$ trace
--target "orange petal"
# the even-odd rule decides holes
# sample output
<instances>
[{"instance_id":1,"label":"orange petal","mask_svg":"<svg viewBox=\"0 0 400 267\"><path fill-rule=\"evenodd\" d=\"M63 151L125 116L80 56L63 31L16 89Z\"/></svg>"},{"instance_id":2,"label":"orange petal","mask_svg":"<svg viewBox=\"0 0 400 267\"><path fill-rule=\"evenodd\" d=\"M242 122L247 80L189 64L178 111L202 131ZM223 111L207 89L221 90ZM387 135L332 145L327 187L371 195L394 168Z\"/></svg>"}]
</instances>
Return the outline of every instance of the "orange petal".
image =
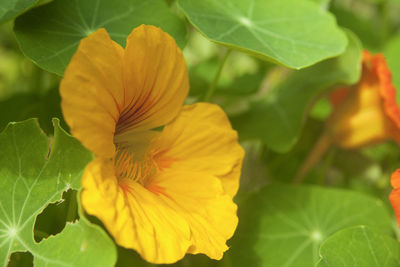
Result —
<instances>
[{"instance_id":1,"label":"orange petal","mask_svg":"<svg viewBox=\"0 0 400 267\"><path fill-rule=\"evenodd\" d=\"M391 184L394 189L400 188L400 169L396 170L392 175L391 180Z\"/></svg>"},{"instance_id":2,"label":"orange petal","mask_svg":"<svg viewBox=\"0 0 400 267\"><path fill-rule=\"evenodd\" d=\"M223 184L225 191L232 197L236 194L239 184L241 166L244 155L244 151L238 142L237 132L232 129L229 121L223 110L216 105L205 103L199 103L192 105L186 105L176 119L166 126L164 128L158 140L152 146L157 148L155 157L161 168L171 168L175 170L197 172L215 176L220 178Z\"/></svg>"},{"instance_id":3,"label":"orange petal","mask_svg":"<svg viewBox=\"0 0 400 267\"><path fill-rule=\"evenodd\" d=\"M125 92L125 101L123 110L117 126L117 134L133 130L138 131L151 129L164 125L173 119L178 113L188 93L189 86L188 77L186 66L182 53L171 36L154 26L147 26L143 25L134 29L127 39L127 44L123 60L123 77Z\"/></svg>"},{"instance_id":4,"label":"orange petal","mask_svg":"<svg viewBox=\"0 0 400 267\"><path fill-rule=\"evenodd\" d=\"M189 225L191 233L191 240L192 244L188 252L193 254L202 253L213 259L221 259L224 252L228 249L226 242L233 234L236 228L238 221L236 213L238 208L233 202L231 197L224 192L220 179L208 174L186 171L166 170L156 175L149 186L156 185L160 188L163 188L163 193L174 201L180 214L185 218Z\"/></svg>"},{"instance_id":5,"label":"orange petal","mask_svg":"<svg viewBox=\"0 0 400 267\"><path fill-rule=\"evenodd\" d=\"M104 29L99 29L88 37L82 40L76 52L66 70L65 75L60 85L60 93L62 97L62 110L66 121L70 127L72 134L87 148L99 156L111 157L114 153L115 149L113 139L115 128L123 102L124 95L122 81L122 60L123 50L119 45L112 41L107 33Z\"/></svg>"},{"instance_id":6,"label":"orange petal","mask_svg":"<svg viewBox=\"0 0 400 267\"><path fill-rule=\"evenodd\" d=\"M400 227L400 169L397 169L392 175L391 179L391 183L393 187L393 189L390 195L390 201L396 216L397 221Z\"/></svg>"},{"instance_id":7,"label":"orange petal","mask_svg":"<svg viewBox=\"0 0 400 267\"><path fill-rule=\"evenodd\" d=\"M378 54L371 57L372 66L378 78L380 86L379 87L381 96L383 100L383 104L384 110L393 123L390 127L390 131L392 132L392 136L400 145L400 110L396 100L396 90L392 82L392 78L391 73L384 58L383 54Z\"/></svg>"},{"instance_id":8,"label":"orange petal","mask_svg":"<svg viewBox=\"0 0 400 267\"><path fill-rule=\"evenodd\" d=\"M87 166L84 173L82 181L83 190L81 195L82 205L88 213L99 218L118 244L124 247L134 249L146 260L153 263L171 263L175 262L183 257L191 244L191 235L188 222L184 216L179 212L179 208L175 202L169 198L163 195L155 194L145 188L140 184L131 180L127 179L118 182L114 174L114 169L113 162L109 160L96 159Z\"/></svg>"}]
</instances>

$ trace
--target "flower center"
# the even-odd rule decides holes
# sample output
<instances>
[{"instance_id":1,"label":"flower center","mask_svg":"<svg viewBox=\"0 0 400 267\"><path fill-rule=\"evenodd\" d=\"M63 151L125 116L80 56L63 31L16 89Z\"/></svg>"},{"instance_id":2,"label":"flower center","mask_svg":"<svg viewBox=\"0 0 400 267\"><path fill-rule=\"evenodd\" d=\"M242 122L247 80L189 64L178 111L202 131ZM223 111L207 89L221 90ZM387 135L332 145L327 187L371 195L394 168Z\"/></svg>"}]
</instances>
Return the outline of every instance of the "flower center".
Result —
<instances>
[{"instance_id":1,"label":"flower center","mask_svg":"<svg viewBox=\"0 0 400 267\"><path fill-rule=\"evenodd\" d=\"M114 161L115 170L115 174L119 181L120 180L125 179L129 179L139 183L146 187L150 179L158 170L157 165L152 156L147 154L143 159L139 160L135 160L135 155L127 149L123 149L118 151Z\"/></svg>"}]
</instances>

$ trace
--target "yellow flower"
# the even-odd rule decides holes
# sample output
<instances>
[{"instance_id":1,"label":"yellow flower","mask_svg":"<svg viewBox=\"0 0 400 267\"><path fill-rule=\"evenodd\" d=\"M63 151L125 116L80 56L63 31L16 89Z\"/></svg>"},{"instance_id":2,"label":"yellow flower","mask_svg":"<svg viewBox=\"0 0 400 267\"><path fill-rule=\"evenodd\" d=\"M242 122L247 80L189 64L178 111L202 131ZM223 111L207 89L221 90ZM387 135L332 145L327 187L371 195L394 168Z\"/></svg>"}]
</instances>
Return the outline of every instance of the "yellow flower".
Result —
<instances>
[{"instance_id":1,"label":"yellow flower","mask_svg":"<svg viewBox=\"0 0 400 267\"><path fill-rule=\"evenodd\" d=\"M129 35L125 49L112 41L105 30L101 29L82 40L66 71L60 87L63 113L72 133L81 143L95 154L95 158L85 169L82 180L83 190L81 196L82 204L87 212L99 218L119 245L134 249L146 260L155 263L171 263L180 259L187 253L203 253L214 259L220 259L227 249L226 242L233 234L237 225L236 206L231 199L237 192L242 161L244 153L237 140L237 134L231 127L228 119L222 110L216 105L204 103L182 106L188 92L188 76L183 56L173 39L157 27L141 25ZM164 125L162 130L154 129Z\"/></svg>"}]
</instances>

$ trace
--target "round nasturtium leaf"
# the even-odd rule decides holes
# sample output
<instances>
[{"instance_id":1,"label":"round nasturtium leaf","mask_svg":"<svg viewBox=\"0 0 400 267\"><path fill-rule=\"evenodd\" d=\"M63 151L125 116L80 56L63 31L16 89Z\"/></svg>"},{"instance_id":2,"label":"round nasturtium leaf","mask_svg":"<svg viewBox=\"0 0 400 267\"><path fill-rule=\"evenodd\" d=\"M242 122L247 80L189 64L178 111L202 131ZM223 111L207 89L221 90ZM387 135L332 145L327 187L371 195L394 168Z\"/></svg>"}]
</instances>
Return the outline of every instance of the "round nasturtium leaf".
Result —
<instances>
[{"instance_id":1,"label":"round nasturtium leaf","mask_svg":"<svg viewBox=\"0 0 400 267\"><path fill-rule=\"evenodd\" d=\"M14 31L18 42L24 54L39 66L44 69L62 76L66 67L79 44L80 40L100 28L105 28L113 40L124 46L126 38L134 28L143 24L151 24L161 28L172 36L181 48L186 44L186 28L183 20L174 14L163 0L110 0L56 0L48 4L33 9L16 19Z\"/></svg>"},{"instance_id":2,"label":"round nasturtium leaf","mask_svg":"<svg viewBox=\"0 0 400 267\"><path fill-rule=\"evenodd\" d=\"M342 230L333 235L324 242L320 248L321 261L315 266L320 267L327 267L331 266L338 267L344 267L348 266L355 267L395 267L400 266L400 243L391 237L381 233L374 229L362 225Z\"/></svg>"},{"instance_id":3,"label":"round nasturtium leaf","mask_svg":"<svg viewBox=\"0 0 400 267\"><path fill-rule=\"evenodd\" d=\"M336 232L342 229L363 224L378 228L388 234L392 233L392 220L383 203L379 200L360 193L336 189L329 189L313 186L300 186L275 184L264 187L239 203L239 225L226 256L226 260L234 266L272 266L277 267L286 266L307 267L314 266L319 260L318 250L323 241Z\"/></svg>"},{"instance_id":4,"label":"round nasturtium leaf","mask_svg":"<svg viewBox=\"0 0 400 267\"><path fill-rule=\"evenodd\" d=\"M238 0L204 0L200 1L186 0L178 0L179 5L191 23L209 39L223 45L250 53L267 60L279 63L291 68L299 69L309 66L327 58L336 56L344 52L347 42L346 36L337 25L334 17L315 2L295 0L252 0L248 1Z\"/></svg>"}]
</instances>

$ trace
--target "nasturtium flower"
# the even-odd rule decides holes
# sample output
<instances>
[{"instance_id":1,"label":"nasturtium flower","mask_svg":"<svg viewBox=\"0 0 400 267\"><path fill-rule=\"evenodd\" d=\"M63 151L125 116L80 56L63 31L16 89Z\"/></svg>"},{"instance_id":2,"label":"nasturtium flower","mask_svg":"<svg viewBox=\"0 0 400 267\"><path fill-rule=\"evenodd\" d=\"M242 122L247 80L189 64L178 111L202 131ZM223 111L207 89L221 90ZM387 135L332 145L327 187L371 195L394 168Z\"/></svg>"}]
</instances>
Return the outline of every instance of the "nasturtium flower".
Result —
<instances>
[{"instance_id":1,"label":"nasturtium flower","mask_svg":"<svg viewBox=\"0 0 400 267\"><path fill-rule=\"evenodd\" d=\"M374 144L383 141L391 139L400 144L400 110L396 101L396 92L391 79L391 73L382 54L371 55L368 51L364 50L362 56L362 71L360 80L357 84L340 88L331 94L331 101L333 105L333 110L326 122L324 131L311 152L297 173L295 180L299 183L304 176L324 154L330 146L335 145L347 149L359 148Z\"/></svg>"},{"instance_id":2,"label":"nasturtium flower","mask_svg":"<svg viewBox=\"0 0 400 267\"><path fill-rule=\"evenodd\" d=\"M60 86L63 113L72 133L83 145L94 153L95 158L85 169L82 179L81 201L86 212L99 218L119 245L136 250L147 261L155 263L171 263L180 259L187 253L202 253L219 260L228 248L226 242L234 233L238 220L236 213L237 208L232 199L238 190L241 167L244 152L237 140L237 133L232 128L226 115L217 105L206 103L183 105L189 89L188 75L183 55L173 39L157 27L142 25L131 32L127 39L125 50L111 39L104 28L99 30L82 40L66 71Z\"/></svg>"},{"instance_id":3,"label":"nasturtium flower","mask_svg":"<svg viewBox=\"0 0 400 267\"><path fill-rule=\"evenodd\" d=\"M344 148L357 148L389 139L393 139L400 144L400 110L396 102L396 92L391 80L391 73L382 54L371 55L368 51L364 51L362 61L362 75L360 80L355 86L341 88L332 94L332 101L334 105L333 112L327 122L326 132L330 136L331 142Z\"/></svg>"}]
</instances>

